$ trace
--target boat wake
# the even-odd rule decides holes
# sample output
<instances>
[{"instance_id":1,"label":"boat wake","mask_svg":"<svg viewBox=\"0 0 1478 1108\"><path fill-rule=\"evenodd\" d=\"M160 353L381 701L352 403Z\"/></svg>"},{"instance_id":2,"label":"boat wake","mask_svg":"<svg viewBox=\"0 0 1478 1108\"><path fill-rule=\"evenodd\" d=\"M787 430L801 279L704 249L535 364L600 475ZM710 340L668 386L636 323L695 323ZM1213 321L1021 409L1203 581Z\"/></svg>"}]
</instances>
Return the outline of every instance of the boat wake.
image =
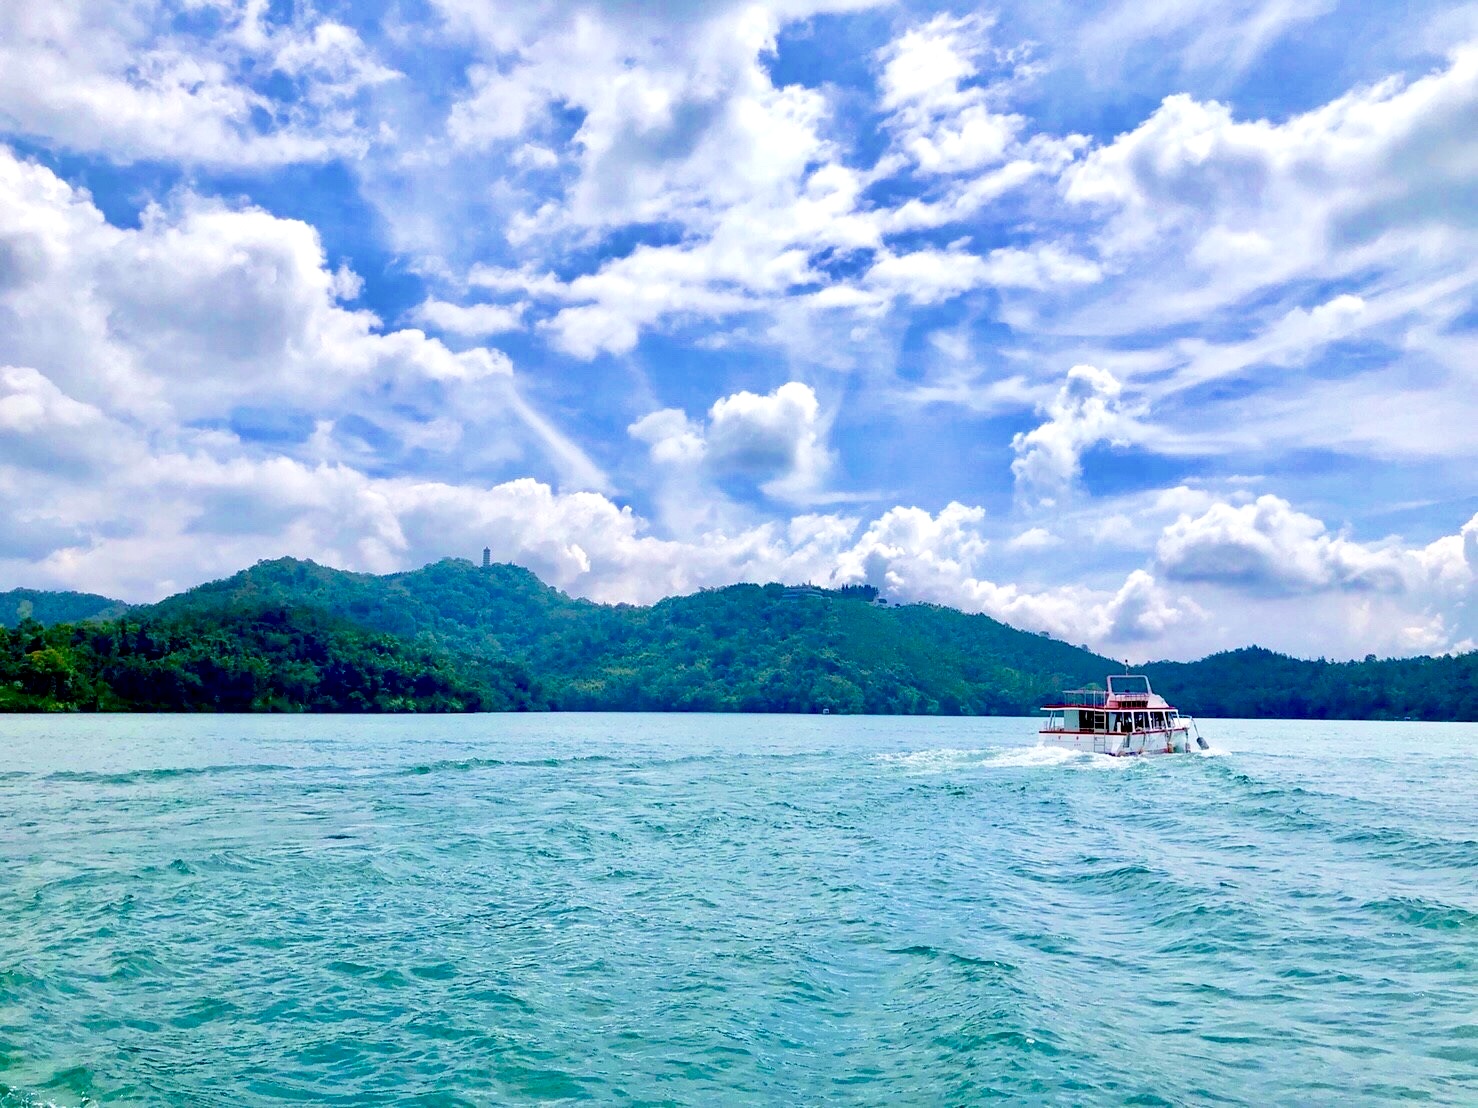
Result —
<instances>
[{"instance_id":1,"label":"boat wake","mask_svg":"<svg viewBox=\"0 0 1478 1108\"><path fill-rule=\"evenodd\" d=\"M931 774L973 769L1062 768L1109 770L1122 769L1137 759L1125 759L1045 745L1026 747L1015 746L965 749L941 748L880 754L876 760L913 773Z\"/></svg>"}]
</instances>

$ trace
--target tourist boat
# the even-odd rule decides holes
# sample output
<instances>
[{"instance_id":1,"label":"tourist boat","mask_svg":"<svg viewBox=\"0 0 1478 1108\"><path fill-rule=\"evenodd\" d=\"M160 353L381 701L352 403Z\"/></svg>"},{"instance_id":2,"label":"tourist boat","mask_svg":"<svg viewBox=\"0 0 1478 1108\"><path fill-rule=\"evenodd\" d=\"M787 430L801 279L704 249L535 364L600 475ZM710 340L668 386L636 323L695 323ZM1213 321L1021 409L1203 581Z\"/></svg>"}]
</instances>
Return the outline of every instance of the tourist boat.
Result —
<instances>
[{"instance_id":1,"label":"tourist boat","mask_svg":"<svg viewBox=\"0 0 1478 1108\"><path fill-rule=\"evenodd\" d=\"M1131 756L1180 753L1209 749L1190 717L1184 716L1151 689L1147 676L1129 673L1107 677L1107 689L1080 689L1063 691L1057 701L1041 708L1049 715L1040 733L1042 744L1114 756Z\"/></svg>"}]
</instances>

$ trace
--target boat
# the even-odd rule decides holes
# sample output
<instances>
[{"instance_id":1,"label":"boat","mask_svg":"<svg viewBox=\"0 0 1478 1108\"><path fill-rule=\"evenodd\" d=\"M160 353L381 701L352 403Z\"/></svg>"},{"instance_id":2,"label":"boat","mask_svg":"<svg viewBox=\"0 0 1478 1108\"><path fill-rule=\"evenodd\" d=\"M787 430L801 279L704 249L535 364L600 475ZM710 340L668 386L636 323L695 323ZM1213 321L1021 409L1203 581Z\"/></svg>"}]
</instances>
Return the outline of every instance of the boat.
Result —
<instances>
[{"instance_id":1,"label":"boat","mask_svg":"<svg viewBox=\"0 0 1478 1108\"><path fill-rule=\"evenodd\" d=\"M1066 690L1054 702L1041 707L1048 715L1040 734L1043 745L1114 756L1133 756L1184 753L1210 749L1191 717L1185 716L1152 690L1147 675L1127 673L1106 677L1107 689L1094 688Z\"/></svg>"}]
</instances>

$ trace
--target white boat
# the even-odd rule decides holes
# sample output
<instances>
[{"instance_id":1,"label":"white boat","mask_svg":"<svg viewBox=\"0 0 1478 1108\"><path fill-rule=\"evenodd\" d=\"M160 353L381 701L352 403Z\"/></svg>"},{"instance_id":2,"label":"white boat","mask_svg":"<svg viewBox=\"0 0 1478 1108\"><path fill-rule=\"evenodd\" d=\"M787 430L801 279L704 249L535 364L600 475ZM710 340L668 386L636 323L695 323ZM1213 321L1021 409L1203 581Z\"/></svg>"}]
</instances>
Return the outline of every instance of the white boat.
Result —
<instances>
[{"instance_id":1,"label":"white boat","mask_svg":"<svg viewBox=\"0 0 1478 1108\"><path fill-rule=\"evenodd\" d=\"M1065 690L1056 702L1044 706L1041 710L1049 714L1039 734L1044 745L1115 756L1134 756L1191 752L1209 749L1191 718L1183 715L1152 690L1147 676L1129 673L1107 677L1107 689L1085 689Z\"/></svg>"}]
</instances>

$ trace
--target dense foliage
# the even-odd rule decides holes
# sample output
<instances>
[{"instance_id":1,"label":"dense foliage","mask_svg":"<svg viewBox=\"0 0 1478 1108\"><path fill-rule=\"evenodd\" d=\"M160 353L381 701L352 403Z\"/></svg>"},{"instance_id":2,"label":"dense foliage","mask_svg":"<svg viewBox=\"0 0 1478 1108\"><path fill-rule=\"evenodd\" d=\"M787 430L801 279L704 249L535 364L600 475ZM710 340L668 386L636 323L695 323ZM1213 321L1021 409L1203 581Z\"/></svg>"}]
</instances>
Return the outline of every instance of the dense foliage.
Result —
<instances>
[{"instance_id":1,"label":"dense foliage","mask_svg":"<svg viewBox=\"0 0 1478 1108\"><path fill-rule=\"evenodd\" d=\"M34 619L0 633L0 710L286 711L353 712L516 710L544 706L523 669L510 663L464 664L435 648L356 628L305 609L268 607L178 618L155 617L44 627Z\"/></svg>"},{"instance_id":2,"label":"dense foliage","mask_svg":"<svg viewBox=\"0 0 1478 1108\"><path fill-rule=\"evenodd\" d=\"M0 705L45 706L348 710L519 708L946 714L1029 714L1061 687L1100 683L1119 664L1079 647L1019 631L986 617L929 605L887 606L867 587L833 590L736 584L646 606L604 605L568 597L519 567L445 560L412 572L378 576L345 572L282 558L183 593L112 623L12 632L0 683ZM1339 663L1297 660L1252 647L1189 663L1153 663L1143 669L1181 710L1207 716L1478 719L1478 655ZM78 679L60 696L41 674L56 660L31 656L50 648L68 656ZM423 670L430 684L412 681Z\"/></svg>"}]
</instances>

